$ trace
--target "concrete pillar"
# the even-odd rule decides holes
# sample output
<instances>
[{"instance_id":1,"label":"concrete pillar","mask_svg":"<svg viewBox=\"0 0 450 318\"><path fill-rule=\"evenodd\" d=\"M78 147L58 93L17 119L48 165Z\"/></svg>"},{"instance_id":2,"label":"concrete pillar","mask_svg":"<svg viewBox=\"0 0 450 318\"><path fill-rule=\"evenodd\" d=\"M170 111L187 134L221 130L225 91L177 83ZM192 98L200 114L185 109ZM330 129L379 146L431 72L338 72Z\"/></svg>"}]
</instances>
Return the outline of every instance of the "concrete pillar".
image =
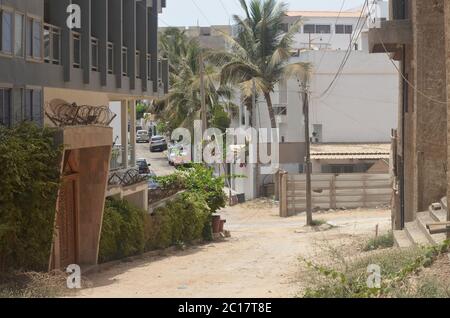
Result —
<instances>
[{"instance_id":1,"label":"concrete pillar","mask_svg":"<svg viewBox=\"0 0 450 318\"><path fill-rule=\"evenodd\" d=\"M122 100L121 103L121 132L122 154L122 158L123 168L127 170L129 166L128 161L129 163L128 156L129 149L128 142L129 138L128 137L128 104L127 100Z\"/></svg>"},{"instance_id":2,"label":"concrete pillar","mask_svg":"<svg viewBox=\"0 0 450 318\"><path fill-rule=\"evenodd\" d=\"M417 205L415 211L425 211L431 203L439 201L447 192L447 178L446 173L447 151L447 105L441 102L447 100L446 83L446 62L444 35L444 0L425 1L419 0L413 0L414 63L415 62L414 76L416 84L414 89L415 108L415 115L416 147L415 151L416 157L416 171L414 188Z\"/></svg>"},{"instance_id":3,"label":"concrete pillar","mask_svg":"<svg viewBox=\"0 0 450 318\"><path fill-rule=\"evenodd\" d=\"M128 103L129 114L130 120L130 142L131 154L129 166L133 168L136 164L136 100L129 100Z\"/></svg>"},{"instance_id":4,"label":"concrete pillar","mask_svg":"<svg viewBox=\"0 0 450 318\"><path fill-rule=\"evenodd\" d=\"M446 78L447 100L447 122L450 121L450 65L450 2L445 0L445 34L446 52L445 57L446 55L446 72L447 80ZM447 147L450 147L450 127L448 124L447 129ZM447 185L447 202L450 202L450 187ZM447 148L448 152L447 167L450 167L450 149ZM447 173L447 177L448 179L447 184L450 185L450 173ZM448 212L447 220L450 221L450 209ZM450 238L450 233L448 233L448 238Z\"/></svg>"}]
</instances>

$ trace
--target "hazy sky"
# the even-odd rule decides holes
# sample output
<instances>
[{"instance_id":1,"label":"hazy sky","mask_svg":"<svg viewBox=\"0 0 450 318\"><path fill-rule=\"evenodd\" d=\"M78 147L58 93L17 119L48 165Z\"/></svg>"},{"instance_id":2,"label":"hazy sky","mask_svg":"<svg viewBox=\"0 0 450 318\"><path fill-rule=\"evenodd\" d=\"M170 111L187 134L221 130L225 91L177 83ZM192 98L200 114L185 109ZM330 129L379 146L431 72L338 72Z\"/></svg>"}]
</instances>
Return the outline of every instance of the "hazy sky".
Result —
<instances>
[{"instance_id":1,"label":"hazy sky","mask_svg":"<svg viewBox=\"0 0 450 318\"><path fill-rule=\"evenodd\" d=\"M222 24L229 24L232 14L242 14L238 0L167 0L167 8L165 8L160 20L160 26L194 26L198 24L201 26L207 26L213 24L219 25ZM289 4L289 10L339 10L344 0L283 0ZM345 0L345 8L348 9L362 6L365 0ZM195 4L201 9L198 9Z\"/></svg>"}]
</instances>

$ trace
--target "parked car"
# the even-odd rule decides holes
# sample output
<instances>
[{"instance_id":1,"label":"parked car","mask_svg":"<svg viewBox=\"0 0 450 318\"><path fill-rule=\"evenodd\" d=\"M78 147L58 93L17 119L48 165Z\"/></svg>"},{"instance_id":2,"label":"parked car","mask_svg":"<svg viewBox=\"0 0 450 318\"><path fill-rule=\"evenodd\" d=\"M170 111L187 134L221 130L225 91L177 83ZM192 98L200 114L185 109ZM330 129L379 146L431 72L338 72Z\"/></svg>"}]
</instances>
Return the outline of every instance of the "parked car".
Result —
<instances>
[{"instance_id":1,"label":"parked car","mask_svg":"<svg viewBox=\"0 0 450 318\"><path fill-rule=\"evenodd\" d=\"M151 164L148 163L146 159L141 158L136 160L136 165L138 166L139 174L150 174L151 172L150 168Z\"/></svg>"},{"instance_id":2,"label":"parked car","mask_svg":"<svg viewBox=\"0 0 450 318\"><path fill-rule=\"evenodd\" d=\"M167 155L169 165L176 166L182 165L190 162L191 158L188 157L188 153L183 147L178 145L173 145L175 146L170 147Z\"/></svg>"},{"instance_id":3,"label":"parked car","mask_svg":"<svg viewBox=\"0 0 450 318\"><path fill-rule=\"evenodd\" d=\"M149 143L150 141L150 137L148 133L148 131L144 130L138 130L136 136L136 142L139 143L143 142L145 143Z\"/></svg>"},{"instance_id":4,"label":"parked car","mask_svg":"<svg viewBox=\"0 0 450 318\"><path fill-rule=\"evenodd\" d=\"M150 152L159 151L164 151L168 149L168 147L166 139L162 136L153 136L150 140Z\"/></svg>"}]
</instances>

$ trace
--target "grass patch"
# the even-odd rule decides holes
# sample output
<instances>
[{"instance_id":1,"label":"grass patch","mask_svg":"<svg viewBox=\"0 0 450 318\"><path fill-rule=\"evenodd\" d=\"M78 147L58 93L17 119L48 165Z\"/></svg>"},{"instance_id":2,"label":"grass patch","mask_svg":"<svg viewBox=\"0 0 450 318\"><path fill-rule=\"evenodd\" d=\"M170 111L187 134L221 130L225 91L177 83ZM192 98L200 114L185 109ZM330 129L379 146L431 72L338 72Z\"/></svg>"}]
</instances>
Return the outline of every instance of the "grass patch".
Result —
<instances>
[{"instance_id":1,"label":"grass patch","mask_svg":"<svg viewBox=\"0 0 450 318\"><path fill-rule=\"evenodd\" d=\"M366 251L371 251L375 250L382 249L390 248L394 246L394 238L393 233L394 232L390 231L388 233L377 237L375 237L369 240L363 248L363 251L368 252Z\"/></svg>"},{"instance_id":2,"label":"grass patch","mask_svg":"<svg viewBox=\"0 0 450 318\"><path fill-rule=\"evenodd\" d=\"M317 227L321 226L328 223L326 222L328 221L326 221L322 219L314 219L311 224L312 227Z\"/></svg>"},{"instance_id":3,"label":"grass patch","mask_svg":"<svg viewBox=\"0 0 450 318\"><path fill-rule=\"evenodd\" d=\"M437 258L449 251L449 241L441 245L428 248L394 249L374 251L349 260L335 252L327 259L327 264L315 264L305 260L307 266L306 281L306 288L301 296L308 298L379 298L404 297L435 297L447 295L448 287L436 280L422 277L420 281L410 279L420 272L425 268L432 265ZM369 265L377 265L381 270L381 288L370 288L367 283L370 274L368 272Z\"/></svg>"}]
</instances>

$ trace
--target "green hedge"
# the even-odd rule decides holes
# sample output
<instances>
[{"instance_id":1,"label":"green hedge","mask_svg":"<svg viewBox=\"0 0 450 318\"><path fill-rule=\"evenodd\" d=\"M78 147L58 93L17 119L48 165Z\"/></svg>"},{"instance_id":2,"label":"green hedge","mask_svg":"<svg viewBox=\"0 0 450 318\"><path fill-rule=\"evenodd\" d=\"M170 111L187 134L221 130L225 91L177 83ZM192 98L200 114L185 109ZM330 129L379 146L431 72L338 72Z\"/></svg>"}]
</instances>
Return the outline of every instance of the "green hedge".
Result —
<instances>
[{"instance_id":1,"label":"green hedge","mask_svg":"<svg viewBox=\"0 0 450 318\"><path fill-rule=\"evenodd\" d=\"M164 248L183 243L191 243L196 240L201 240L203 237L203 231L206 224L208 224L210 212L205 200L202 196L194 193L187 192L182 194L176 199L170 202L164 207L158 208L153 215L147 217L146 222L146 250L152 250Z\"/></svg>"},{"instance_id":2,"label":"green hedge","mask_svg":"<svg viewBox=\"0 0 450 318\"><path fill-rule=\"evenodd\" d=\"M144 222L145 216L145 212L137 208L123 200L107 199L105 206L99 252L99 262L105 262L140 254L144 252L145 244Z\"/></svg>"},{"instance_id":3,"label":"green hedge","mask_svg":"<svg viewBox=\"0 0 450 318\"><path fill-rule=\"evenodd\" d=\"M0 272L12 269L19 270L46 270L50 256L56 204L60 178L59 171L62 148L54 143L54 130L41 128L29 123L25 123L11 129L0 127L0 161L2 165L0 172Z\"/></svg>"},{"instance_id":4,"label":"green hedge","mask_svg":"<svg viewBox=\"0 0 450 318\"><path fill-rule=\"evenodd\" d=\"M135 208L124 201L107 199L105 210L100 244L99 261L104 262L120 259L147 251L166 248L172 246L202 240L210 241L212 238L211 215L225 205L226 197L223 191L224 182L222 178L214 177L212 169L199 165L194 165L170 176L158 178L158 182L166 189L185 189L186 191L173 200L169 201L166 206L156 209L154 215L149 215L145 212Z\"/></svg>"}]
</instances>

